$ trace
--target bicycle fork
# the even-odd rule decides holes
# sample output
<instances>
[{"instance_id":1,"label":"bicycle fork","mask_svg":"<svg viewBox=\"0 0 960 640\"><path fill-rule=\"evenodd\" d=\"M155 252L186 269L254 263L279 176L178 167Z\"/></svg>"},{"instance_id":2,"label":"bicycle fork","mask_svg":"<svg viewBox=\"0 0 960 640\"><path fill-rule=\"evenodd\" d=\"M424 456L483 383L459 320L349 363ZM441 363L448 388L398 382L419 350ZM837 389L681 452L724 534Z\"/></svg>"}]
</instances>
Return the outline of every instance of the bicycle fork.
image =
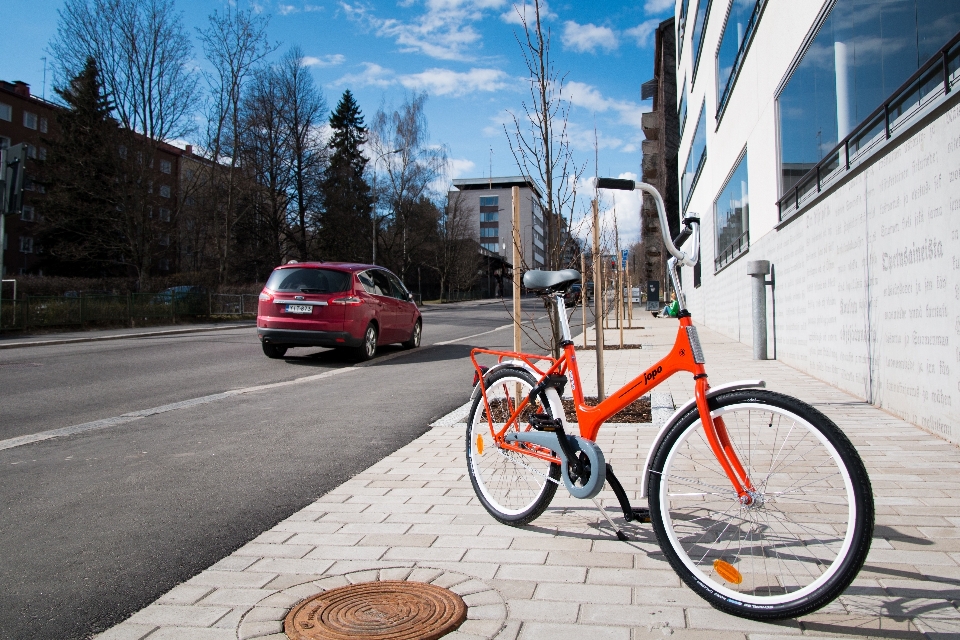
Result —
<instances>
[{"instance_id":1,"label":"bicycle fork","mask_svg":"<svg viewBox=\"0 0 960 640\"><path fill-rule=\"evenodd\" d=\"M696 378L695 396L697 408L706 434L708 444L731 483L742 505L748 506L754 502L755 490L733 447L724 423L722 417L712 418L710 412L706 395L709 388L706 376Z\"/></svg>"}]
</instances>

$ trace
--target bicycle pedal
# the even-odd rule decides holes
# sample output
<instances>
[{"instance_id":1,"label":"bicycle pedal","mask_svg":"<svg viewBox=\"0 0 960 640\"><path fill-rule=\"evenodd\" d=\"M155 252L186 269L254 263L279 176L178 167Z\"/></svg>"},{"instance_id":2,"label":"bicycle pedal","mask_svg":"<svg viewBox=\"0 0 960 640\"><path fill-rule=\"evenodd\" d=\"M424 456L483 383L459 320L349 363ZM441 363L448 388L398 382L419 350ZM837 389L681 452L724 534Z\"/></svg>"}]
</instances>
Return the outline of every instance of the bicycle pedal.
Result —
<instances>
[{"instance_id":1,"label":"bicycle pedal","mask_svg":"<svg viewBox=\"0 0 960 640\"><path fill-rule=\"evenodd\" d=\"M535 430L547 432L563 432L562 421L558 419L543 417L536 415L531 415L529 419L529 423Z\"/></svg>"},{"instance_id":2,"label":"bicycle pedal","mask_svg":"<svg viewBox=\"0 0 960 640\"><path fill-rule=\"evenodd\" d=\"M632 510L632 514L631 521L642 523L651 523L651 517L649 509L644 507L634 507Z\"/></svg>"}]
</instances>

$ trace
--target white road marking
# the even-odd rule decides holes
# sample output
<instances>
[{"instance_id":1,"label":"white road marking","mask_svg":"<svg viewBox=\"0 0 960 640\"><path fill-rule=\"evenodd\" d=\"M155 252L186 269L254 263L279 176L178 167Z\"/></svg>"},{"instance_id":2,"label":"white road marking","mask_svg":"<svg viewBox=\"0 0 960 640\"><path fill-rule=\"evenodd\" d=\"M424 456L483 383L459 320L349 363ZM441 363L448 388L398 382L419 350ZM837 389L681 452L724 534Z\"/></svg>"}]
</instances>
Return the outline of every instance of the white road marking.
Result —
<instances>
[{"instance_id":1,"label":"white road marking","mask_svg":"<svg viewBox=\"0 0 960 640\"><path fill-rule=\"evenodd\" d=\"M205 404L249 393L301 384L318 380L382 363L398 357L417 352L406 350L385 355L370 361L342 368L329 370L322 373L279 382L236 389L142 410L127 413L117 416L56 429L0 440L0 450L10 449L33 443L121 425L147 417L184 408ZM511 323L488 331L452 340L426 345L423 349L451 344L488 334L511 327Z\"/></svg>"}]
</instances>

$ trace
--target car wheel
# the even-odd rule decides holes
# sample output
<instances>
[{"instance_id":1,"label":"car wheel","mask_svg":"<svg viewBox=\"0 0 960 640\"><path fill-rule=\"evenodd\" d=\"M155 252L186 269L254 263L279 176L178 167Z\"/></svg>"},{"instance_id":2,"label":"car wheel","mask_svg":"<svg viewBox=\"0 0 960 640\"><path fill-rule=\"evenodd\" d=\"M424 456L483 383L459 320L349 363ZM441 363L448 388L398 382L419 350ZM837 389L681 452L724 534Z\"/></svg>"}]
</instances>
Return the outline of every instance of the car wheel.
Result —
<instances>
[{"instance_id":1,"label":"car wheel","mask_svg":"<svg viewBox=\"0 0 960 640\"><path fill-rule=\"evenodd\" d=\"M266 343L262 343L262 348L264 353L268 358L275 359L283 358L289 347L270 344Z\"/></svg>"},{"instance_id":2,"label":"car wheel","mask_svg":"<svg viewBox=\"0 0 960 640\"><path fill-rule=\"evenodd\" d=\"M402 346L407 349L411 349L419 347L421 341L422 323L419 319L413 329L410 339L402 343Z\"/></svg>"},{"instance_id":3,"label":"car wheel","mask_svg":"<svg viewBox=\"0 0 960 640\"><path fill-rule=\"evenodd\" d=\"M375 325L371 323L367 328L364 335L363 341L360 346L356 347L354 351L355 359L359 361L366 361L371 359L375 356L377 348L377 330Z\"/></svg>"}]
</instances>

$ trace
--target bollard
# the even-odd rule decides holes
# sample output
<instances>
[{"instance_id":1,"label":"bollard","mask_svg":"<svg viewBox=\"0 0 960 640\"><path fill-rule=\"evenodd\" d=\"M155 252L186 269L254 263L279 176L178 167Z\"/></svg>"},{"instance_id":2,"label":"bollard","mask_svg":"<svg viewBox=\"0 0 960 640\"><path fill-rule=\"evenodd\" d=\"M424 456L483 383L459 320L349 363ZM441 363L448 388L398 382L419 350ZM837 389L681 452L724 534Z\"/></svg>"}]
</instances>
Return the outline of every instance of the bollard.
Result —
<instances>
[{"instance_id":1,"label":"bollard","mask_svg":"<svg viewBox=\"0 0 960 640\"><path fill-rule=\"evenodd\" d=\"M767 360L767 326L766 303L766 275L770 273L770 262L766 260L747 261L747 274L752 277L751 288L753 327L753 359L758 360Z\"/></svg>"}]
</instances>

